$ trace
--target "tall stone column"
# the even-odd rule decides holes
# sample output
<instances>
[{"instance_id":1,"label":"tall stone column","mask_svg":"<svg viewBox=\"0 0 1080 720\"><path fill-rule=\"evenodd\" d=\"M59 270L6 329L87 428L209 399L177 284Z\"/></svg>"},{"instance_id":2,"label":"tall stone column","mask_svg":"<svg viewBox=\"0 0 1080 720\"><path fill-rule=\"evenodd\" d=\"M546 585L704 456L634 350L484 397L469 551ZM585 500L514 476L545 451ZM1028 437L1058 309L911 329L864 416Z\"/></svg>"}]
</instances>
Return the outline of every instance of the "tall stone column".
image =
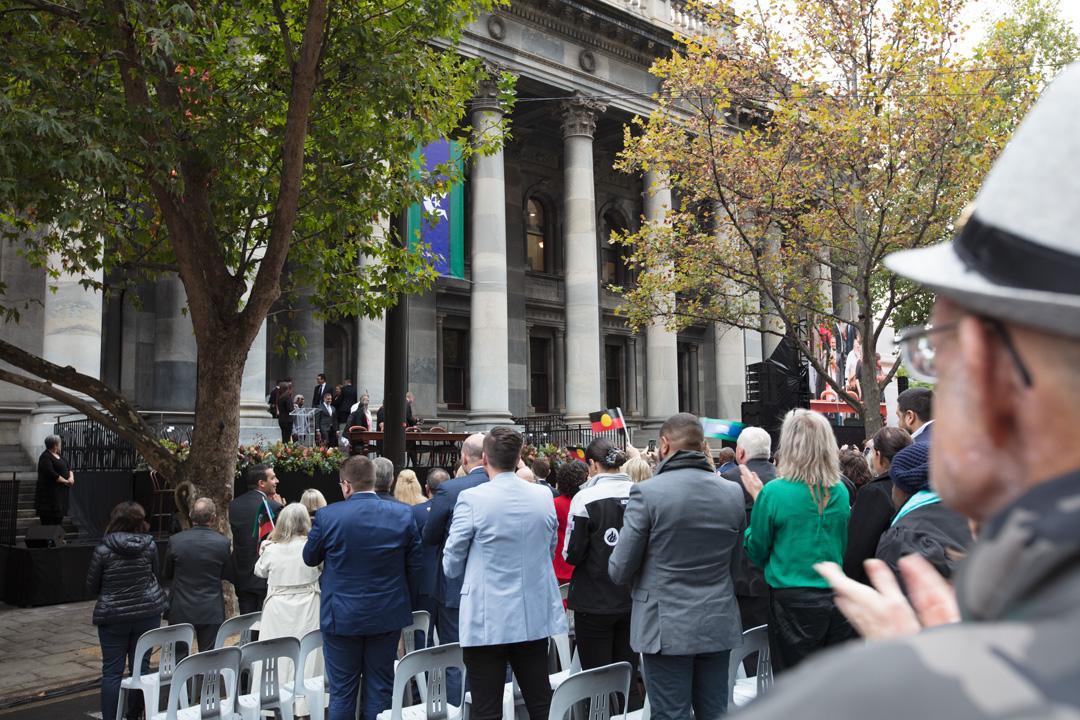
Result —
<instances>
[{"instance_id":1,"label":"tall stone column","mask_svg":"<svg viewBox=\"0 0 1080 720\"><path fill-rule=\"evenodd\" d=\"M662 421L679 411L677 335L667 329L661 319L649 325L646 332L646 376L647 414L652 421ZM652 223L665 223L672 204L671 192L662 175L654 171L649 171L644 176L644 212L646 221Z\"/></svg>"},{"instance_id":2,"label":"tall stone column","mask_svg":"<svg viewBox=\"0 0 1080 720\"><path fill-rule=\"evenodd\" d=\"M357 365L354 383L357 387L358 397L366 391L369 396L369 401L372 412L382 403L384 394L385 356L385 312L375 318L361 317L357 319ZM373 236L378 239L385 238L389 228L389 219L381 219L373 229ZM365 255L360 258L361 267L368 267L374 264L377 260Z\"/></svg>"},{"instance_id":3,"label":"tall stone column","mask_svg":"<svg viewBox=\"0 0 1080 720\"><path fill-rule=\"evenodd\" d=\"M186 291L178 275L172 274L159 279L155 287L155 330L153 376L153 404L151 409L161 411L193 411L195 406L197 349L191 318L187 311Z\"/></svg>"},{"instance_id":4,"label":"tall stone column","mask_svg":"<svg viewBox=\"0 0 1080 720\"><path fill-rule=\"evenodd\" d=\"M556 328L554 334L554 366L555 412L560 414L566 412L566 363L565 332L564 328Z\"/></svg>"},{"instance_id":5,"label":"tall stone column","mask_svg":"<svg viewBox=\"0 0 1080 720\"><path fill-rule=\"evenodd\" d=\"M471 185L471 271L472 275L470 343L470 377L468 427L479 430L510 422L509 401L509 362L504 154L501 148L489 155L474 157L469 181ZM497 132L504 113L493 77L483 81L473 102L471 115L474 137L478 140Z\"/></svg>"},{"instance_id":6,"label":"tall stone column","mask_svg":"<svg viewBox=\"0 0 1080 720\"><path fill-rule=\"evenodd\" d=\"M268 416L266 399L270 389L267 373L266 359L267 355L267 323L265 319L251 345L244 366L241 390L241 411L260 411Z\"/></svg>"},{"instance_id":7,"label":"tall stone column","mask_svg":"<svg viewBox=\"0 0 1080 720\"><path fill-rule=\"evenodd\" d=\"M746 360L744 334L741 329L717 323L715 330L716 378L718 410L718 418L737 420L741 418L741 404L745 399L745 374Z\"/></svg>"},{"instance_id":8,"label":"tall stone column","mask_svg":"<svg viewBox=\"0 0 1080 720\"><path fill-rule=\"evenodd\" d=\"M567 420L584 422L590 413L602 407L598 259L593 152L593 136L598 116L606 107L593 101L576 99L563 103L564 165L564 200L566 263L566 351L567 371L566 378Z\"/></svg>"},{"instance_id":9,"label":"tall stone column","mask_svg":"<svg viewBox=\"0 0 1080 720\"><path fill-rule=\"evenodd\" d=\"M626 366L625 374L626 378L626 403L625 414L629 416L636 416L638 412L638 386L637 363L637 339L634 335L627 338L625 346Z\"/></svg>"},{"instance_id":10,"label":"tall stone column","mask_svg":"<svg viewBox=\"0 0 1080 720\"><path fill-rule=\"evenodd\" d=\"M79 283L80 276L65 274L54 280L45 277L46 290L44 294L42 355L45 360L61 366L70 366L79 372L94 378L100 378L103 310L103 298L100 292L82 287ZM76 412L67 406L47 396L41 396L28 422L22 429L22 445L35 456L42 451L44 438L52 432L57 416ZM49 268L62 268L61 257L54 255L49 258ZM92 279L102 281L101 271L97 271ZM55 293L48 290L48 286L56 286Z\"/></svg>"}]
</instances>

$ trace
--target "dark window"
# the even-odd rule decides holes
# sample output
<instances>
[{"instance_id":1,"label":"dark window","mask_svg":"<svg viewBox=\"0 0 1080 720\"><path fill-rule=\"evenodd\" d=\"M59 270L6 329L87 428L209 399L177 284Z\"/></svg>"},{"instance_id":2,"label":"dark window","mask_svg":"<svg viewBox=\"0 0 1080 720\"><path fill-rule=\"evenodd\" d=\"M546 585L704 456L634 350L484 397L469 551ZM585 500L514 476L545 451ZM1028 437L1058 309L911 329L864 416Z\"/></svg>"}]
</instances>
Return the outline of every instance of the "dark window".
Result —
<instances>
[{"instance_id":1,"label":"dark window","mask_svg":"<svg viewBox=\"0 0 1080 720\"><path fill-rule=\"evenodd\" d=\"M677 344L678 402L679 412L691 412L690 387L690 354L687 345L683 343Z\"/></svg>"},{"instance_id":2,"label":"dark window","mask_svg":"<svg viewBox=\"0 0 1080 720\"><path fill-rule=\"evenodd\" d=\"M627 229L627 225L619 211L611 210L604 214L601 230L600 260L601 264L600 273L602 286L606 287L610 285L625 286L629 283L630 276L627 258L629 254L627 246L611 241L612 233L622 235Z\"/></svg>"},{"instance_id":3,"label":"dark window","mask_svg":"<svg viewBox=\"0 0 1080 720\"><path fill-rule=\"evenodd\" d=\"M443 400L449 409L466 409L468 386L468 348L469 344L468 331L462 329L444 328L442 342L443 384Z\"/></svg>"},{"instance_id":4,"label":"dark window","mask_svg":"<svg viewBox=\"0 0 1080 720\"><path fill-rule=\"evenodd\" d=\"M605 403L608 408L622 408L623 390L623 347L619 345L605 345Z\"/></svg>"},{"instance_id":5,"label":"dark window","mask_svg":"<svg viewBox=\"0 0 1080 720\"><path fill-rule=\"evenodd\" d=\"M527 269L534 272L544 273L551 272L551 264L549 260L551 256L551 249L549 239L549 221L543 205L535 199L528 199L526 206L526 217Z\"/></svg>"},{"instance_id":6,"label":"dark window","mask_svg":"<svg viewBox=\"0 0 1080 720\"><path fill-rule=\"evenodd\" d=\"M550 413L550 391L551 387L550 378L550 339L538 337L531 337L529 345L530 359L530 405L536 413Z\"/></svg>"}]
</instances>

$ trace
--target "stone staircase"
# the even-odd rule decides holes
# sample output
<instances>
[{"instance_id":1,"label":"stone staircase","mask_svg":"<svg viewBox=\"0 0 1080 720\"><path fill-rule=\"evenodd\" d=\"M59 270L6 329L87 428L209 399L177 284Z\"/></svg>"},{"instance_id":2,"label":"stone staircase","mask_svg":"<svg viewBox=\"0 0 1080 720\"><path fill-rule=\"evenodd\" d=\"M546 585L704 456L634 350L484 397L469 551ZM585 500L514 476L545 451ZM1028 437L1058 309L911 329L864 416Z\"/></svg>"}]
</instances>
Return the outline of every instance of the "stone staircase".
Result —
<instances>
[{"instance_id":1,"label":"stone staircase","mask_svg":"<svg viewBox=\"0 0 1080 720\"><path fill-rule=\"evenodd\" d=\"M35 461L27 455L20 445L0 445L0 480L7 481L13 477L19 481L19 490L16 532L16 543L21 542L25 536L26 528L40 524L34 507L34 498L37 475ZM77 538L77 530L71 523L70 518L65 518L64 527L68 540Z\"/></svg>"}]
</instances>

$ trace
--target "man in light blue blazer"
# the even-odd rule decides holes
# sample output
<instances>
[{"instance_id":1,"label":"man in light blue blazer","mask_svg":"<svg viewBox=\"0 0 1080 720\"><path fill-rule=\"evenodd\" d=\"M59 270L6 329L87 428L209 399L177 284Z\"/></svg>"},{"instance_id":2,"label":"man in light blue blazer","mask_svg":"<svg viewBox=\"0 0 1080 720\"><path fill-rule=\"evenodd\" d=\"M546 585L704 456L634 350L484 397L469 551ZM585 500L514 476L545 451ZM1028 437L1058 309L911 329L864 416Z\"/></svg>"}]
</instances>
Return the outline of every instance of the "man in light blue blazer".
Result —
<instances>
[{"instance_id":1,"label":"man in light blue blazer","mask_svg":"<svg viewBox=\"0 0 1080 720\"><path fill-rule=\"evenodd\" d=\"M409 506L381 499L374 493L375 469L371 460L359 454L346 460L339 470L345 501L330 505L318 511L302 553L305 564L313 567L323 563L320 621L326 672L329 683L329 720L353 720L356 716L357 693L362 680L362 720L374 720L379 713L391 707L396 652L401 629L412 622L412 610L417 607L422 575L422 554L419 534Z\"/></svg>"},{"instance_id":2,"label":"man in light blue blazer","mask_svg":"<svg viewBox=\"0 0 1080 720\"><path fill-rule=\"evenodd\" d=\"M464 577L460 595L459 636L472 695L472 720L496 720L501 717L506 664L510 664L521 689L531 720L546 720L552 699L547 666L548 637L568 630L552 562L557 540L557 519L550 492L542 486L525 481L515 475L524 438L511 428L497 427L484 437L482 463L491 481L460 493L443 555L443 567L447 578Z\"/></svg>"}]
</instances>

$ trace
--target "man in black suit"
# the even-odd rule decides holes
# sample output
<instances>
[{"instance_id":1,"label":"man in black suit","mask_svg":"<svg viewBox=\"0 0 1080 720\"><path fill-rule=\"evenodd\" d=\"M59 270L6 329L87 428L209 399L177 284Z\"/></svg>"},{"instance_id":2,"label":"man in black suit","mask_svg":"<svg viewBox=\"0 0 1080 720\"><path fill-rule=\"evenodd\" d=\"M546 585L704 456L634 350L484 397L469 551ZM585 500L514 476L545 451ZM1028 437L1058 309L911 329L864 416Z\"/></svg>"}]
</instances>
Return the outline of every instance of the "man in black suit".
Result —
<instances>
[{"instance_id":1,"label":"man in black suit","mask_svg":"<svg viewBox=\"0 0 1080 720\"><path fill-rule=\"evenodd\" d=\"M170 602L167 617L170 624L190 623L194 626L199 652L212 649L217 632L225 618L222 585L224 579L236 585L236 572L229 541L215 529L218 519L214 502L207 498L198 498L189 512L193 527L172 536L169 541L163 569L164 579L171 581Z\"/></svg>"},{"instance_id":2,"label":"man in black suit","mask_svg":"<svg viewBox=\"0 0 1080 720\"><path fill-rule=\"evenodd\" d=\"M448 538L458 496L464 491L484 483L489 479L483 463L483 434L473 434L462 443L460 463L467 475L440 483L433 496L427 522L422 530L423 544L438 548L435 594L436 608L434 623L441 643L454 643L459 641L458 619L464 575L452 579L445 575L443 564L444 549ZM447 673L448 697L459 697L461 680L459 671L453 670Z\"/></svg>"},{"instance_id":3,"label":"man in black suit","mask_svg":"<svg viewBox=\"0 0 1080 720\"><path fill-rule=\"evenodd\" d=\"M320 444L325 447L335 448L337 444L337 413L333 403L332 393L328 391L322 395L322 401L319 407L319 411L316 416L316 430Z\"/></svg>"},{"instance_id":4,"label":"man in black suit","mask_svg":"<svg viewBox=\"0 0 1080 720\"><path fill-rule=\"evenodd\" d=\"M278 480L272 468L258 463L248 469L246 479L249 490L229 504L229 517L233 538L233 554L236 570L235 584L240 614L260 611L267 591L266 580L255 576L253 572L260 544L271 532L282 505L270 498L276 494Z\"/></svg>"},{"instance_id":5,"label":"man in black suit","mask_svg":"<svg viewBox=\"0 0 1080 720\"><path fill-rule=\"evenodd\" d=\"M320 403L325 393L330 392L332 396L333 388L327 383L325 373L321 373L316 376L317 383L311 396L311 403Z\"/></svg>"},{"instance_id":6,"label":"man in black suit","mask_svg":"<svg viewBox=\"0 0 1080 720\"><path fill-rule=\"evenodd\" d=\"M346 378L340 394L335 400L336 417L338 424L349 417L352 411L352 407L357 404L357 390L351 379Z\"/></svg>"}]
</instances>

